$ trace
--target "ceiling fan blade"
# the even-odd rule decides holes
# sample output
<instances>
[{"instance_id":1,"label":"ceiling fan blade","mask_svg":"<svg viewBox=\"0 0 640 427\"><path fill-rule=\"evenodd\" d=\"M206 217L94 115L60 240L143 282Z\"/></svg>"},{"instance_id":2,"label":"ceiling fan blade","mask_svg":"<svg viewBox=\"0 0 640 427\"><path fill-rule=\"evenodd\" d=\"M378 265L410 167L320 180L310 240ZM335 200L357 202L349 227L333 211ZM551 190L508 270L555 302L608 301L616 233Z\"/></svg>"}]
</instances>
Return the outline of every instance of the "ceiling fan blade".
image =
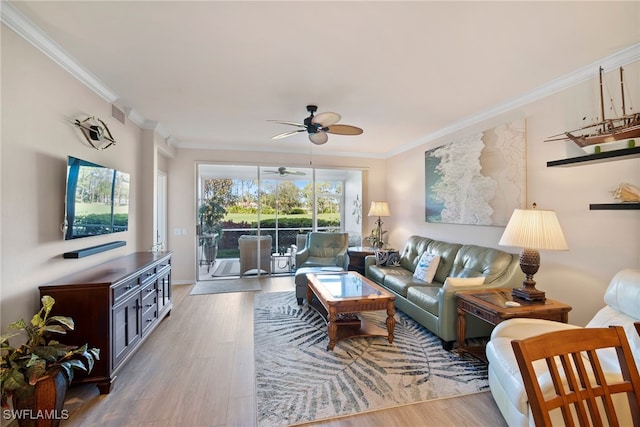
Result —
<instances>
[{"instance_id":1,"label":"ceiling fan blade","mask_svg":"<svg viewBox=\"0 0 640 427\"><path fill-rule=\"evenodd\" d=\"M289 125L296 126L304 128L307 126L301 123L300 123L288 121L272 120L268 120L266 121Z\"/></svg>"},{"instance_id":2,"label":"ceiling fan blade","mask_svg":"<svg viewBox=\"0 0 640 427\"><path fill-rule=\"evenodd\" d=\"M332 112L323 112L325 113L320 113L314 116L311 123L322 125L324 127L330 126L338 122L342 118L339 114Z\"/></svg>"},{"instance_id":3,"label":"ceiling fan blade","mask_svg":"<svg viewBox=\"0 0 640 427\"><path fill-rule=\"evenodd\" d=\"M326 132L322 131L318 131L318 132L309 134L309 138L311 142L317 145L321 145L326 143L328 140L328 136Z\"/></svg>"},{"instance_id":4,"label":"ceiling fan blade","mask_svg":"<svg viewBox=\"0 0 640 427\"><path fill-rule=\"evenodd\" d=\"M297 133L304 132L307 130L305 129L301 129L299 130L298 130L286 132L273 136L271 139L280 139L297 134Z\"/></svg>"},{"instance_id":5,"label":"ceiling fan blade","mask_svg":"<svg viewBox=\"0 0 640 427\"><path fill-rule=\"evenodd\" d=\"M336 124L334 125L330 125L326 132L333 134L346 135L359 135L363 133L363 129L350 125Z\"/></svg>"},{"instance_id":6,"label":"ceiling fan blade","mask_svg":"<svg viewBox=\"0 0 640 427\"><path fill-rule=\"evenodd\" d=\"M307 174L304 172L292 170L287 170L287 173L292 175L296 175L303 176Z\"/></svg>"}]
</instances>

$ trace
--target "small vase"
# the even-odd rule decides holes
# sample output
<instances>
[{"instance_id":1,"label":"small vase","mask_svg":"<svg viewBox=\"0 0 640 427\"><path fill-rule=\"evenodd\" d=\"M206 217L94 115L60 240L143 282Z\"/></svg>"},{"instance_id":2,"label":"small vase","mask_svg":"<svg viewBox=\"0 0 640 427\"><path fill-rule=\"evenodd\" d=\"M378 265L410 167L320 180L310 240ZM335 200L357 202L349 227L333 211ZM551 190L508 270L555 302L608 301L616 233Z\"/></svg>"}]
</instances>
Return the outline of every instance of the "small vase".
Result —
<instances>
[{"instance_id":1,"label":"small vase","mask_svg":"<svg viewBox=\"0 0 640 427\"><path fill-rule=\"evenodd\" d=\"M67 419L68 415L63 409L65 399L68 387L68 382L66 376L62 371L58 371L55 375L45 377L36 383L34 392L32 396L25 398L18 398L14 395L12 399L15 413L19 427L57 427L62 419Z\"/></svg>"}]
</instances>

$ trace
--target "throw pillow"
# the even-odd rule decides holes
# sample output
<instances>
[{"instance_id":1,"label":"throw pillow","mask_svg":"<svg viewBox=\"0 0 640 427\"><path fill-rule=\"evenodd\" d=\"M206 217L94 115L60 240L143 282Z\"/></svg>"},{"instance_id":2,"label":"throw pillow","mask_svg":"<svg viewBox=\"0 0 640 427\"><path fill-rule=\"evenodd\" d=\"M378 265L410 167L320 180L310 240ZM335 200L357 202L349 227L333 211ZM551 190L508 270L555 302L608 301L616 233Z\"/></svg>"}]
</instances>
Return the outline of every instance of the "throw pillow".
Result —
<instances>
[{"instance_id":1,"label":"throw pillow","mask_svg":"<svg viewBox=\"0 0 640 427\"><path fill-rule=\"evenodd\" d=\"M424 252L419 260L413 275L414 278L430 283L432 282L439 264L440 260L440 255L430 254Z\"/></svg>"},{"instance_id":2,"label":"throw pillow","mask_svg":"<svg viewBox=\"0 0 640 427\"><path fill-rule=\"evenodd\" d=\"M386 250L379 250L375 252L376 260L376 266L398 266L400 261L399 252L391 250L384 251Z\"/></svg>"},{"instance_id":3,"label":"throw pillow","mask_svg":"<svg viewBox=\"0 0 640 427\"><path fill-rule=\"evenodd\" d=\"M485 277L457 278L459 277L447 277L443 286L450 287L476 286L484 284Z\"/></svg>"}]
</instances>

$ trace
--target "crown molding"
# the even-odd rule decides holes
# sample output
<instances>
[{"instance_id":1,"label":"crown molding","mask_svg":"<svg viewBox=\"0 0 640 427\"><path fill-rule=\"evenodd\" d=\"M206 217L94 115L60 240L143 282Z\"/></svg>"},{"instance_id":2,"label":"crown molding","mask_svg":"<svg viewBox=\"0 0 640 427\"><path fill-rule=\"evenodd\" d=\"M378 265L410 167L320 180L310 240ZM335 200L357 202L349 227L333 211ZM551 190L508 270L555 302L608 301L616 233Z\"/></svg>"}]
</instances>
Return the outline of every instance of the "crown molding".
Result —
<instances>
[{"instance_id":1,"label":"crown molding","mask_svg":"<svg viewBox=\"0 0 640 427\"><path fill-rule=\"evenodd\" d=\"M118 96L95 76L79 64L72 56L56 43L52 40L41 30L6 0L2 0L0 10L1 22L11 29L42 52L48 57L68 72L95 92L107 102L112 103L118 99Z\"/></svg>"},{"instance_id":2,"label":"crown molding","mask_svg":"<svg viewBox=\"0 0 640 427\"><path fill-rule=\"evenodd\" d=\"M437 131L383 154L343 153L335 153L336 156L381 158L389 158L484 121L519 108L594 77L593 69L601 66L606 71L640 60L640 42L541 86L527 93L463 119ZM62 48L6 0L1 0L0 9L0 21L34 46L109 103L113 103L119 99L117 95ZM132 108L124 108L129 119L142 128L155 130L166 139L171 138L171 145L179 148L194 149L207 149L207 147L179 141L168 133L159 122L146 119ZM224 149L215 144L208 149ZM247 151L255 150L255 147L246 147ZM237 147L233 150L243 150Z\"/></svg>"},{"instance_id":3,"label":"crown molding","mask_svg":"<svg viewBox=\"0 0 640 427\"><path fill-rule=\"evenodd\" d=\"M385 157L389 158L409 150L420 146L471 126L512 111L580 83L594 77L594 70L601 66L605 72L640 60L640 43L637 43L600 60L587 65L577 70L545 84L527 93L463 119L415 141L385 153Z\"/></svg>"}]
</instances>

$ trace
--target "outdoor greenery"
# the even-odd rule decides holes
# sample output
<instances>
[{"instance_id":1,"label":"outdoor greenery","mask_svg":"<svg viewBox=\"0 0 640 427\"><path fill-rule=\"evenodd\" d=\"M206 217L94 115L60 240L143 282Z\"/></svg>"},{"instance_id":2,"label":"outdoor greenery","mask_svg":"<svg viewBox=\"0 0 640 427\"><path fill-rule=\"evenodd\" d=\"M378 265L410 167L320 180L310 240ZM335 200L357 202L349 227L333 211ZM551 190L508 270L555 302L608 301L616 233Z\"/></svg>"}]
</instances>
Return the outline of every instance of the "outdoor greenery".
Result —
<instances>
[{"instance_id":1,"label":"outdoor greenery","mask_svg":"<svg viewBox=\"0 0 640 427\"><path fill-rule=\"evenodd\" d=\"M258 189L258 180L220 179L204 178L203 183L203 198L199 210L199 217L203 233L218 233L216 244L217 258L238 257L238 238L244 234L254 234L259 226L262 234L272 235L274 250L295 243L297 234L310 231L314 226L313 221L314 193L311 181L262 180ZM315 196L317 211L317 229L340 229L340 205L342 197L343 185L341 181L316 183ZM208 260L212 260L206 247L204 253ZM203 244L207 244L208 240L203 240Z\"/></svg>"},{"instance_id":2,"label":"outdoor greenery","mask_svg":"<svg viewBox=\"0 0 640 427\"><path fill-rule=\"evenodd\" d=\"M205 179L205 198L207 188L218 188L218 195L225 193L224 204L229 214L257 214L259 203L261 215L272 214L277 210L279 215L304 214L310 214L313 210L313 186L311 181L262 180L258 191L258 180ZM318 213L335 213L339 212L343 187L343 183L339 181L316 183L316 201Z\"/></svg>"},{"instance_id":3,"label":"outdoor greenery","mask_svg":"<svg viewBox=\"0 0 640 427\"><path fill-rule=\"evenodd\" d=\"M202 227L202 233L209 234L221 234L222 230L221 222L225 216L227 212L226 206L229 206L236 202L236 199L231 192L233 181L229 179L207 179L204 183L204 200L199 209L200 222Z\"/></svg>"}]
</instances>

